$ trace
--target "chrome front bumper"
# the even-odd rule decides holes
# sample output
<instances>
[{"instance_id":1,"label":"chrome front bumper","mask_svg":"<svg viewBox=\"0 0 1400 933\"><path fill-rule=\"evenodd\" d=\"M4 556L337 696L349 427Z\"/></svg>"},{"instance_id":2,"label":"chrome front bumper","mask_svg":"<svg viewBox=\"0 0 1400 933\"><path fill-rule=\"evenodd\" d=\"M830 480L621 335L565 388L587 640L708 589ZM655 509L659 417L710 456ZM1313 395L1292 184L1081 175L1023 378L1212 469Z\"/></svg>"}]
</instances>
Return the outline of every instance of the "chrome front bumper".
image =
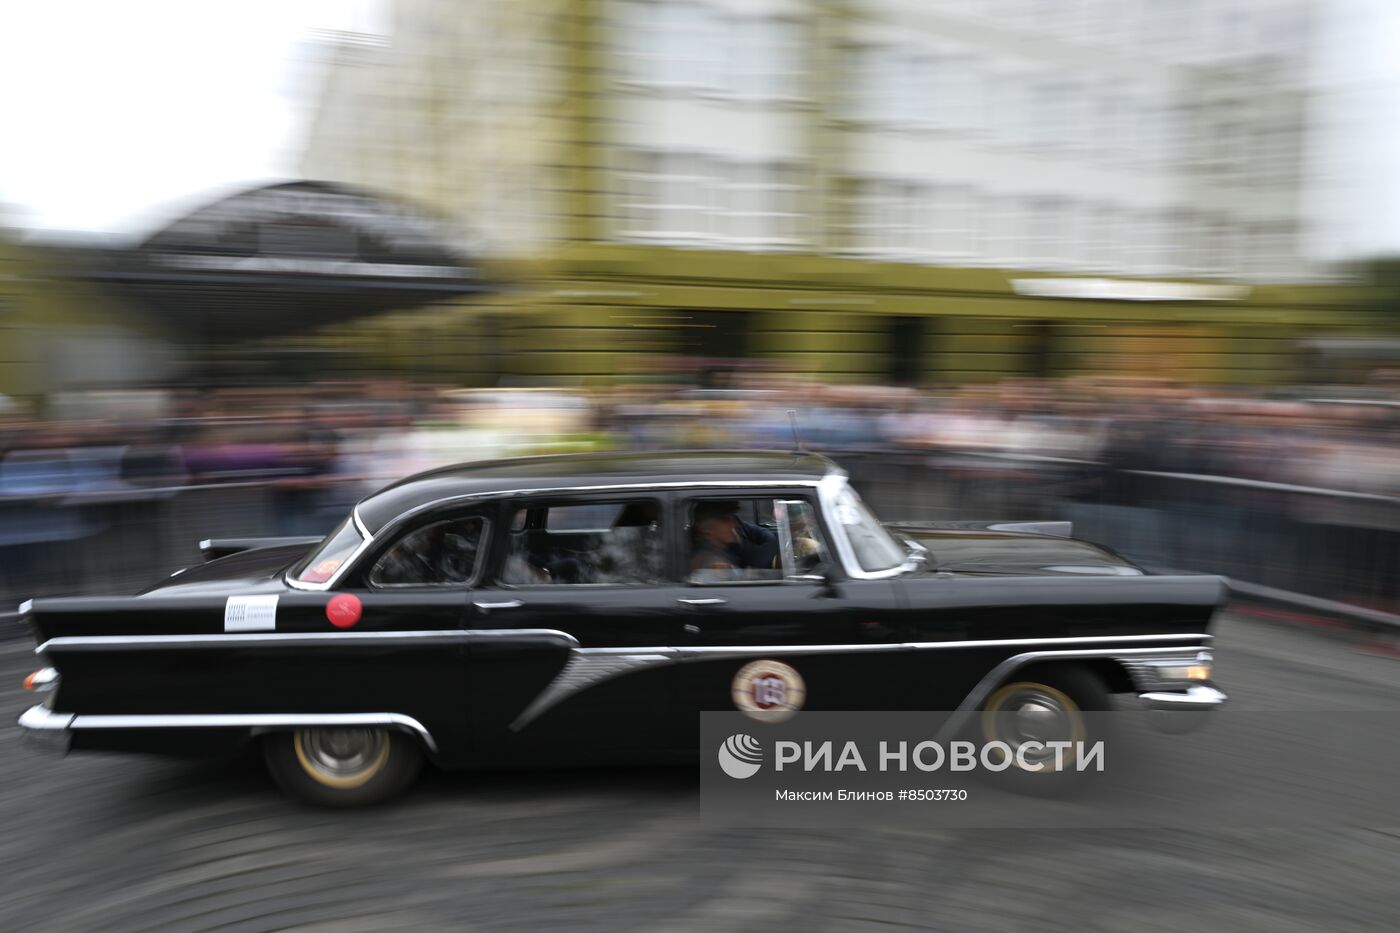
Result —
<instances>
[{"instance_id":1,"label":"chrome front bumper","mask_svg":"<svg viewBox=\"0 0 1400 933\"><path fill-rule=\"evenodd\" d=\"M45 751L61 754L67 753L71 740L70 727L74 717L72 713L57 713L41 705L36 705L25 711L18 719L19 726L23 728L26 744Z\"/></svg>"},{"instance_id":2,"label":"chrome front bumper","mask_svg":"<svg viewBox=\"0 0 1400 933\"><path fill-rule=\"evenodd\" d=\"M1167 711L1207 711L1223 705L1228 699L1227 695L1212 685L1208 684L1191 685L1183 691L1156 691L1139 694L1139 698L1147 709Z\"/></svg>"},{"instance_id":3,"label":"chrome front bumper","mask_svg":"<svg viewBox=\"0 0 1400 933\"><path fill-rule=\"evenodd\" d=\"M1229 697L1209 682L1191 685L1181 690L1156 690L1138 694L1139 700L1148 712L1150 724L1159 731L1175 734L1190 732L1200 728L1207 721L1206 714L1226 703Z\"/></svg>"}]
</instances>

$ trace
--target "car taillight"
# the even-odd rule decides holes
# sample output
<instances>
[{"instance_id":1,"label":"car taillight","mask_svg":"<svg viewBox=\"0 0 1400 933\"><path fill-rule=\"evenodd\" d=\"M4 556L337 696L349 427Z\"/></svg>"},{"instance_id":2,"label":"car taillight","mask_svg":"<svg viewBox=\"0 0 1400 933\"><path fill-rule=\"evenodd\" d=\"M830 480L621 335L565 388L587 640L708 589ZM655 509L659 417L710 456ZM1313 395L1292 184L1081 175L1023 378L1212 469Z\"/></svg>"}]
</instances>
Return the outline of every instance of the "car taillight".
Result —
<instances>
[{"instance_id":1,"label":"car taillight","mask_svg":"<svg viewBox=\"0 0 1400 933\"><path fill-rule=\"evenodd\" d=\"M56 669L51 667L45 667L34 671L24 678L23 685L25 690L40 693L47 693L53 691L58 685L60 677Z\"/></svg>"}]
</instances>

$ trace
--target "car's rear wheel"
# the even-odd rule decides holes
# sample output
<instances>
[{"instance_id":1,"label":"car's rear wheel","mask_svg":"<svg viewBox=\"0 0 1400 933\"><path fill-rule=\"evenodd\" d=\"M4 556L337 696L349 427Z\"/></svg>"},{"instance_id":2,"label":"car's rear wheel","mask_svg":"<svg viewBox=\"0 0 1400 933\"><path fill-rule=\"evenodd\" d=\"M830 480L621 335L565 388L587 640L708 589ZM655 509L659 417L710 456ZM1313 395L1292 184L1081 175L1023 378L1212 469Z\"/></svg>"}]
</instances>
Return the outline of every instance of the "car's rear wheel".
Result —
<instances>
[{"instance_id":1,"label":"car's rear wheel","mask_svg":"<svg viewBox=\"0 0 1400 933\"><path fill-rule=\"evenodd\" d=\"M992 692L979 715L978 730L982 743L1001 742L1011 751L1001 757L1008 767L996 774L997 780L1009 788L1028 793L1059 795L1075 791L1096 773L1089 750L1107 735L1107 716L1102 712L1113 708L1105 685L1093 673L1083 668L1066 666L1040 669L1019 674ZM1050 742L1070 742L1071 747L1057 751Z\"/></svg>"},{"instance_id":2,"label":"car's rear wheel","mask_svg":"<svg viewBox=\"0 0 1400 933\"><path fill-rule=\"evenodd\" d=\"M401 793L416 777L422 765L423 754L413 740L401 733L378 728L312 728L265 736L263 743L264 753L270 773L281 788L294 798L317 805L331 807L354 807L377 803Z\"/></svg>"}]
</instances>

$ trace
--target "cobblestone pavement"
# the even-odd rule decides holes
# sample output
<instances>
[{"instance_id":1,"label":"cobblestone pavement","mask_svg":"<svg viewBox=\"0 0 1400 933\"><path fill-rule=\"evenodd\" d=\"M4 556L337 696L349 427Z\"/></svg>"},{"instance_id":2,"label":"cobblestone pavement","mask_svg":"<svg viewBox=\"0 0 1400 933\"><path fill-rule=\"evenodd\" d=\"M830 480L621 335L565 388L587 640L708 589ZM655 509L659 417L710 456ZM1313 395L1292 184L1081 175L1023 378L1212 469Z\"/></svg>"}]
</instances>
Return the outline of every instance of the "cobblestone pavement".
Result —
<instances>
[{"instance_id":1,"label":"cobblestone pavement","mask_svg":"<svg viewBox=\"0 0 1400 933\"><path fill-rule=\"evenodd\" d=\"M950 930L1329 931L1400 929L1400 831L1064 831L926 832L895 828L818 831L735 830L706 824L698 817L695 778L689 771L599 772L428 776L401 804L342 814L301 808L279 797L256 761L214 767L131 757L48 757L21 744L19 728L0 728L0 930L540 930L713 929L825 931L908 927ZM1335 635L1280 628L1230 616L1222 624L1217 652L1219 677L1243 708L1400 709L1400 659L1369 654ZM15 685L33 665L27 642L0 644L0 682L6 715L17 714L30 699Z\"/></svg>"}]
</instances>

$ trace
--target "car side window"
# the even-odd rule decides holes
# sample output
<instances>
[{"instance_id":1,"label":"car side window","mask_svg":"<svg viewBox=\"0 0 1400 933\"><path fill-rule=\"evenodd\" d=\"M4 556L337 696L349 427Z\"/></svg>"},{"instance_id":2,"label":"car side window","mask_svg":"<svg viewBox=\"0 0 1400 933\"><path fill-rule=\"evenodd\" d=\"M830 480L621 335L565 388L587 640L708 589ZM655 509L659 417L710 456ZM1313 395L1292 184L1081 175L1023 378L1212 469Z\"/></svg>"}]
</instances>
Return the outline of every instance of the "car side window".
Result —
<instances>
[{"instance_id":1,"label":"car side window","mask_svg":"<svg viewBox=\"0 0 1400 933\"><path fill-rule=\"evenodd\" d=\"M693 500L687 505L689 554L687 582L699 585L776 582L821 572L830 565L829 553L812 504L806 501L765 498L728 499L704 498Z\"/></svg>"},{"instance_id":2,"label":"car side window","mask_svg":"<svg viewBox=\"0 0 1400 933\"><path fill-rule=\"evenodd\" d=\"M434 522L407 533L378 559L368 575L369 584L375 586L467 585L474 581L485 538L486 520L479 515Z\"/></svg>"},{"instance_id":3,"label":"car side window","mask_svg":"<svg viewBox=\"0 0 1400 933\"><path fill-rule=\"evenodd\" d=\"M652 500L557 504L521 503L512 515L507 553L500 579L505 585L582 584L647 585L662 580L662 554L658 503Z\"/></svg>"},{"instance_id":4,"label":"car side window","mask_svg":"<svg viewBox=\"0 0 1400 933\"><path fill-rule=\"evenodd\" d=\"M832 561L812 503L804 500L779 500L775 505L780 542L780 560L785 577L823 574L830 568Z\"/></svg>"}]
</instances>

